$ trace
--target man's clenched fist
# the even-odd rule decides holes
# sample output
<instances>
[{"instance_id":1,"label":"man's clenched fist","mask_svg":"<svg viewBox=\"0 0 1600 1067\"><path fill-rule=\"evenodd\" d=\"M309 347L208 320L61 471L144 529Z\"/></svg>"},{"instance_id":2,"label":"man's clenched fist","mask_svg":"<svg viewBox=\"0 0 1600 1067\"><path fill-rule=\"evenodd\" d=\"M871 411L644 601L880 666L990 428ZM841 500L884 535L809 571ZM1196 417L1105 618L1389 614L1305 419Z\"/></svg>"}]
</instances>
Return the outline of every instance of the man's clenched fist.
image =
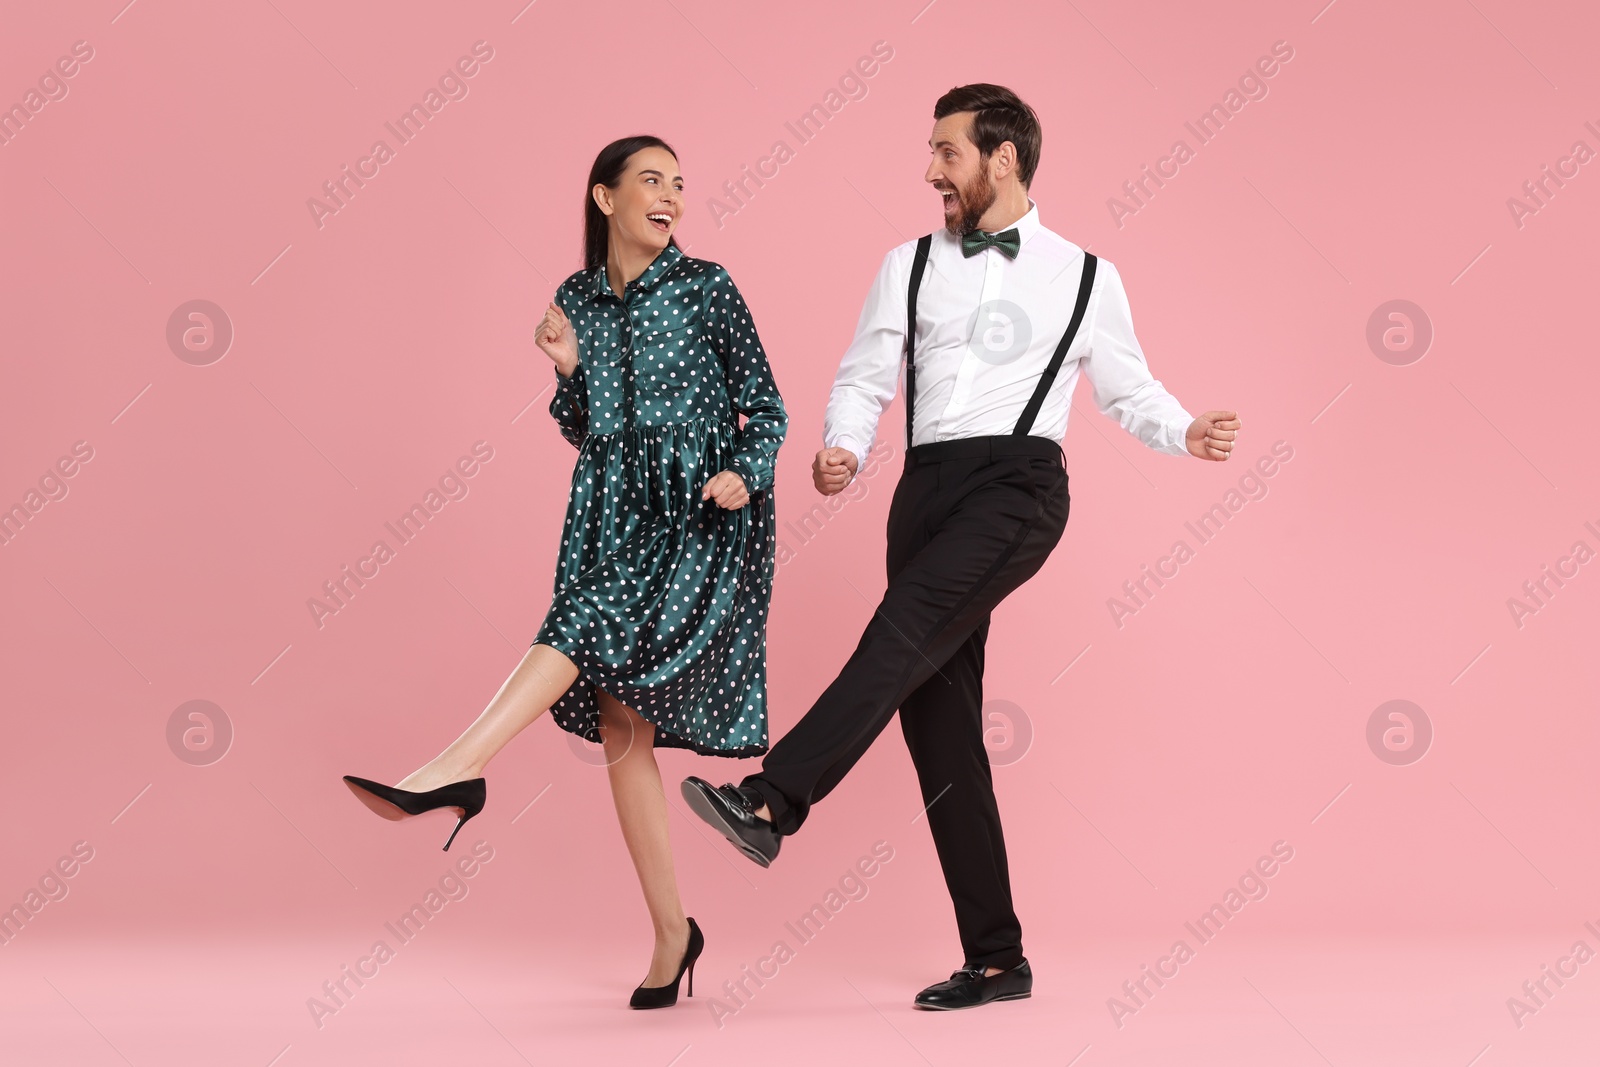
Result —
<instances>
[{"instance_id":1,"label":"man's clenched fist","mask_svg":"<svg viewBox=\"0 0 1600 1067\"><path fill-rule=\"evenodd\" d=\"M847 448L835 447L821 450L817 453L813 466L814 483L818 491L824 495L835 495L849 484L857 472L858 460L854 453Z\"/></svg>"}]
</instances>

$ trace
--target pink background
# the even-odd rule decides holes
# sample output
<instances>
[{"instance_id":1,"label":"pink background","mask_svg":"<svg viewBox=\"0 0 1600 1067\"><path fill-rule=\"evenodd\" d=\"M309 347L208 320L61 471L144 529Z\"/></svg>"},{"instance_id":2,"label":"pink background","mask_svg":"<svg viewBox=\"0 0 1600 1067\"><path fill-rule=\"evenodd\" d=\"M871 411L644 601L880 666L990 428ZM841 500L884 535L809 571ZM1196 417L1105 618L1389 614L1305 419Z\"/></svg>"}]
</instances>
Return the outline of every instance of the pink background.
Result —
<instances>
[{"instance_id":1,"label":"pink background","mask_svg":"<svg viewBox=\"0 0 1600 1067\"><path fill-rule=\"evenodd\" d=\"M1590 162L1519 228L1506 202L1600 125L1596 11L1580 3L1267 4L709 3L218 4L115 0L9 9L0 43L0 104L19 100L80 39L94 55L0 152L5 385L0 420L0 505L18 504L79 440L94 454L0 551L8 814L0 903L19 901L80 840L94 855L0 952L6 1064L635 1063L919 1063L1592 1064L1600 1038L1600 962L1589 962L1519 1027L1506 1002L1580 941L1600 951L1594 779L1598 563L1589 562L1519 628L1506 602L1580 541L1599 551L1593 299L1600 177ZM1149 453L1078 393L1066 443L1073 505L1066 537L1042 573L997 612L988 648L996 770L1035 997L957 1015L913 1012L911 994L961 964L951 912L896 724L766 871L741 860L674 801L672 830L685 902L709 937L692 1000L653 1014L623 1007L648 960L650 929L600 768L541 720L491 765L489 808L442 854L448 815L382 824L347 794L341 773L397 780L457 736L510 671L545 613L572 452L546 412L553 373L530 333L555 284L578 266L581 184L595 152L612 137L653 131L676 145L690 190L679 243L729 268L753 309L792 418L776 492L780 524L819 503L807 476L830 381L883 252L938 225L936 197L922 182L933 101L953 84L1008 83L1038 110L1046 135L1034 193L1045 225L1118 264L1153 371L1191 411L1237 409L1245 426L1227 466ZM883 522L903 443L898 402L881 424L891 461L779 569L769 636L773 737L797 720L856 643L882 585ZM428 528L319 629L306 605L479 440L494 454ZM480 39L494 57L320 229L305 204ZM1119 1027L1106 1002L1159 957L1278 840L1295 851L1224 930ZM357 960L479 840L492 857L423 931L318 1028L306 1002ZM1122 627L1105 606L1281 441L1294 456ZM168 347L168 318L197 298L220 306L235 334L222 359L192 366ZM1414 701L1434 732L1424 758L1395 766L1368 747L1368 719L1388 700ZM234 733L224 759L193 766L169 747L168 722L191 699L217 704ZM880 840L894 857L809 945L785 930ZM1209 145L1185 130L1280 40L1294 52ZM894 53L808 145L785 130L880 40ZM1375 309L1411 300L1433 324L1429 350L1382 361L1366 339ZM1182 137L1196 155L1119 227L1106 202ZM720 226L707 200L783 138L795 157ZM797 955L719 1027L709 1000L782 938ZM669 752L663 774L735 779L756 766Z\"/></svg>"}]
</instances>

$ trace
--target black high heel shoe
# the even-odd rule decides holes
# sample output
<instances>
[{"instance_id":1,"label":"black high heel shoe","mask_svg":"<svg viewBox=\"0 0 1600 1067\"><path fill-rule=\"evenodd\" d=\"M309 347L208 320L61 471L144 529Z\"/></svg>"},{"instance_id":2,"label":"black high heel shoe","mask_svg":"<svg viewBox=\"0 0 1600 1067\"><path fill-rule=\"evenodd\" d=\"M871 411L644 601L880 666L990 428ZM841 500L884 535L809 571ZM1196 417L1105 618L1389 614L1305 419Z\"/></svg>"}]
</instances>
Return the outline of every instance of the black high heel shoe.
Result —
<instances>
[{"instance_id":1,"label":"black high heel shoe","mask_svg":"<svg viewBox=\"0 0 1600 1067\"><path fill-rule=\"evenodd\" d=\"M630 1001L631 1008L656 1008L670 1006L677 1002L679 982L688 971L688 986L687 995L692 997L693 975L694 964L704 948L703 934L693 918L689 917L690 934L684 957L681 963L676 977L668 985L649 987L642 984L633 991Z\"/></svg>"},{"instance_id":2,"label":"black high heel shoe","mask_svg":"<svg viewBox=\"0 0 1600 1067\"><path fill-rule=\"evenodd\" d=\"M447 850L459 830L467 820L481 812L486 799L486 780L481 777L452 783L424 792L407 791L355 776L345 775L343 780L355 795L372 810L381 816L392 821L443 807L455 807L462 811L458 822L443 848Z\"/></svg>"}]
</instances>

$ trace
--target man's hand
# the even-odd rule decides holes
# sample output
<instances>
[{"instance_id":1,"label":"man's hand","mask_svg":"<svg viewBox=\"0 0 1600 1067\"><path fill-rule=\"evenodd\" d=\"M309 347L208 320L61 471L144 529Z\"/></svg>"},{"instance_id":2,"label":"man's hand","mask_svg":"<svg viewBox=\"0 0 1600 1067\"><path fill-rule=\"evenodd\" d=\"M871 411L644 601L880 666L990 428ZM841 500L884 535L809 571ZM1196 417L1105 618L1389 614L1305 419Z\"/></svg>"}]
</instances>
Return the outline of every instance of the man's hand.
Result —
<instances>
[{"instance_id":1,"label":"man's hand","mask_svg":"<svg viewBox=\"0 0 1600 1067\"><path fill-rule=\"evenodd\" d=\"M840 447L822 449L817 453L813 466L814 485L822 495L834 495L847 486L857 473L858 460L851 450Z\"/></svg>"},{"instance_id":2,"label":"man's hand","mask_svg":"<svg viewBox=\"0 0 1600 1067\"><path fill-rule=\"evenodd\" d=\"M724 470L710 479L702 489L702 500L713 499L720 506L726 509L734 509L742 507L750 500L745 484L740 475L731 470Z\"/></svg>"},{"instance_id":3,"label":"man's hand","mask_svg":"<svg viewBox=\"0 0 1600 1067\"><path fill-rule=\"evenodd\" d=\"M1188 427L1185 444L1190 454L1202 459L1217 461L1228 460L1237 432L1241 425L1236 412L1228 411L1208 411L1196 418Z\"/></svg>"}]
</instances>

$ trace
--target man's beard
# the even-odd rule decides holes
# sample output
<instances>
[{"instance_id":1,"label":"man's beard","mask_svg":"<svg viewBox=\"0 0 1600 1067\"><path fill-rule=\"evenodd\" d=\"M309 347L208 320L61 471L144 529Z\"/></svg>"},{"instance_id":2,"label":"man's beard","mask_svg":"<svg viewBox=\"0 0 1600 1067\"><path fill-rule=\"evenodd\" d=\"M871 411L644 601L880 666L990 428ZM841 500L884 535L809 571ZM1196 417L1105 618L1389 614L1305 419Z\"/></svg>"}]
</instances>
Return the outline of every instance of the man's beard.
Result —
<instances>
[{"instance_id":1,"label":"man's beard","mask_svg":"<svg viewBox=\"0 0 1600 1067\"><path fill-rule=\"evenodd\" d=\"M976 230L982 217L997 200L997 191L988 178L986 171L980 167L974 178L965 188L959 189L957 195L959 210L955 215L947 216L946 228L952 235L960 237Z\"/></svg>"}]
</instances>

